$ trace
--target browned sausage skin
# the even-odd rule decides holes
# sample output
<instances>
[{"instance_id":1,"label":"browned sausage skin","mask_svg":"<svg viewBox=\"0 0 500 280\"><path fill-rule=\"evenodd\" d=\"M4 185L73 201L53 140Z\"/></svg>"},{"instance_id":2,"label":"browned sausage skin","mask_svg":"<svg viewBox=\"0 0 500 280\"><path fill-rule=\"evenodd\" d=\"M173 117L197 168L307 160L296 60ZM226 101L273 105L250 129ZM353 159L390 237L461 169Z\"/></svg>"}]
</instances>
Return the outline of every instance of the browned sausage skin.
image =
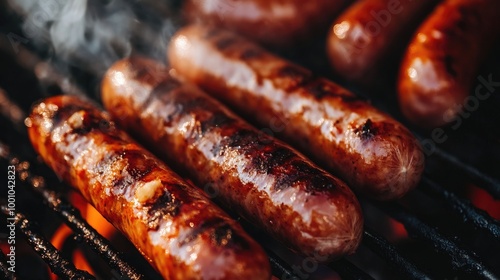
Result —
<instances>
[{"instance_id":1,"label":"browned sausage skin","mask_svg":"<svg viewBox=\"0 0 500 280\"><path fill-rule=\"evenodd\" d=\"M454 119L464 103L472 88L480 65L500 34L500 1L494 0L444 0L434 11L419 28L409 46L400 69L399 86L399 100L402 112L412 122L423 127L435 127L447 124Z\"/></svg>"},{"instance_id":2,"label":"browned sausage skin","mask_svg":"<svg viewBox=\"0 0 500 280\"><path fill-rule=\"evenodd\" d=\"M330 30L327 43L327 51L332 65L336 71L343 77L350 80L362 81L372 71L373 67L381 63L388 55L397 50L398 42L406 33L413 32L412 28L421 17L436 0L420 0L416 1L410 0L360 0L353 4L336 19Z\"/></svg>"},{"instance_id":3,"label":"browned sausage skin","mask_svg":"<svg viewBox=\"0 0 500 280\"><path fill-rule=\"evenodd\" d=\"M189 174L193 180L210 191L215 191L216 197L240 214L264 229L290 247L306 255L322 256L323 260L339 257L353 252L360 243L363 221L359 204L354 195L344 183L315 166L300 154L286 145L258 131L235 115L218 102L193 85L182 83L170 76L166 69L161 69L155 61L134 57L119 62L110 68L104 78L102 88L102 101L117 121L158 151L169 162L175 162Z\"/></svg>"},{"instance_id":4,"label":"browned sausage skin","mask_svg":"<svg viewBox=\"0 0 500 280\"><path fill-rule=\"evenodd\" d=\"M214 25L222 28L226 28L265 44L274 46L287 47L301 40L305 40L319 31L326 30L334 16L346 5L347 0L275 0L271 1L265 0L186 0L184 6L184 13L191 22Z\"/></svg>"},{"instance_id":5,"label":"browned sausage skin","mask_svg":"<svg viewBox=\"0 0 500 280\"><path fill-rule=\"evenodd\" d=\"M286 140L294 143L308 154L348 181L351 186L372 197L379 199L394 199L402 196L417 185L423 168L424 157L420 146L411 133L402 125L387 115L355 97L352 93L327 80L313 77L310 71L270 54L252 43L229 32L192 25L181 29L173 39L170 45L168 55L171 64L179 75L199 85L210 93L266 127L280 134Z\"/></svg>"},{"instance_id":6,"label":"browned sausage skin","mask_svg":"<svg viewBox=\"0 0 500 280\"><path fill-rule=\"evenodd\" d=\"M108 116L89 103L78 98L67 96L60 96L47 99L35 106L27 122L29 135L35 149L49 166L62 178L80 191L87 200L107 219L128 237L162 275L166 279L270 279L270 268L268 260L264 252L242 229L239 225L216 206L198 189L185 182L160 161L133 141L123 132L117 129Z\"/></svg>"}]
</instances>

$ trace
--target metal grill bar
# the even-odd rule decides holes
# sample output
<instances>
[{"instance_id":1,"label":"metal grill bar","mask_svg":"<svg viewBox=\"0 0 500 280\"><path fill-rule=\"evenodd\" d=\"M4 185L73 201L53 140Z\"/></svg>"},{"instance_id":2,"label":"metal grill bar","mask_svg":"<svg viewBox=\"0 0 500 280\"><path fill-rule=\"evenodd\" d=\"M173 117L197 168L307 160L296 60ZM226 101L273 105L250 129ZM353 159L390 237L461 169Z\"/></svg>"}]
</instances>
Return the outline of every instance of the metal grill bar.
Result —
<instances>
[{"instance_id":1,"label":"metal grill bar","mask_svg":"<svg viewBox=\"0 0 500 280\"><path fill-rule=\"evenodd\" d=\"M359 280L374 280L374 278L369 275L361 270L356 266L350 262L345 259L341 259L339 260L334 262L329 265L329 267L335 270L342 278L342 279Z\"/></svg>"},{"instance_id":2,"label":"metal grill bar","mask_svg":"<svg viewBox=\"0 0 500 280\"><path fill-rule=\"evenodd\" d=\"M15 211L14 222L21 233L25 236L27 241L35 251L48 265L54 274L65 279L96 279L86 271L79 270L69 261L61 256L58 250L46 239L39 232L35 225L22 213ZM9 216L11 211L3 201L0 205L1 211L4 215Z\"/></svg>"},{"instance_id":3,"label":"metal grill bar","mask_svg":"<svg viewBox=\"0 0 500 280\"><path fill-rule=\"evenodd\" d=\"M390 216L402 223L405 227L409 234L419 239L429 242L440 252L450 257L452 266L456 270L462 271L479 276L482 279L497 279L493 272L481 262L473 252L460 248L453 242L439 234L437 231L418 219L418 218L408 212L400 206L394 203L376 203L376 205Z\"/></svg>"},{"instance_id":4,"label":"metal grill bar","mask_svg":"<svg viewBox=\"0 0 500 280\"><path fill-rule=\"evenodd\" d=\"M365 245L369 247L373 251L385 259L389 265L396 269L405 276L409 279L431 279L431 277L426 274L419 269L399 253L396 248L387 241L370 230L366 229L364 233L363 241Z\"/></svg>"},{"instance_id":5,"label":"metal grill bar","mask_svg":"<svg viewBox=\"0 0 500 280\"><path fill-rule=\"evenodd\" d=\"M482 188L492 195L496 199L500 199L500 180L493 178L469 164L463 162L463 161L438 147L435 147L433 155L446 162L452 166L463 172L473 181L478 184ZM412 132L417 138L421 142L425 139L416 132L412 130Z\"/></svg>"},{"instance_id":6,"label":"metal grill bar","mask_svg":"<svg viewBox=\"0 0 500 280\"><path fill-rule=\"evenodd\" d=\"M19 159L11 154L0 154L0 157L8 161L12 164L16 166L17 176L21 183L36 194L43 199L44 203L52 210L57 213L70 228L89 245L91 249L107 261L111 268L116 270L123 276L131 280L137 280L145 278L141 274L137 273L136 269L129 265L112 247L108 240L103 237L81 217L79 210L75 208L65 199L57 194L53 191L47 189L43 177L33 175L30 170L30 165L27 161L20 162ZM0 142L0 147L3 146L5 150L9 150L5 145Z\"/></svg>"},{"instance_id":7,"label":"metal grill bar","mask_svg":"<svg viewBox=\"0 0 500 280\"><path fill-rule=\"evenodd\" d=\"M7 257L0 249L0 271L1 271L4 278L10 280L15 280L17 279L16 275L12 272L8 270L9 266L7 263Z\"/></svg>"},{"instance_id":8,"label":"metal grill bar","mask_svg":"<svg viewBox=\"0 0 500 280\"><path fill-rule=\"evenodd\" d=\"M462 220L475 226L475 227L483 230L495 238L495 240L500 241L500 224L485 212L473 206L470 201L460 198L455 194L445 189L440 185L425 177L423 177L419 189L432 196L436 196L443 202L453 209L456 214L461 216Z\"/></svg>"},{"instance_id":9,"label":"metal grill bar","mask_svg":"<svg viewBox=\"0 0 500 280\"><path fill-rule=\"evenodd\" d=\"M462 171L466 173L472 180L478 184L484 189L490 193L495 199L500 199L500 181L485 174L477 169L473 166L465 163L456 157L436 147L435 155Z\"/></svg>"}]
</instances>

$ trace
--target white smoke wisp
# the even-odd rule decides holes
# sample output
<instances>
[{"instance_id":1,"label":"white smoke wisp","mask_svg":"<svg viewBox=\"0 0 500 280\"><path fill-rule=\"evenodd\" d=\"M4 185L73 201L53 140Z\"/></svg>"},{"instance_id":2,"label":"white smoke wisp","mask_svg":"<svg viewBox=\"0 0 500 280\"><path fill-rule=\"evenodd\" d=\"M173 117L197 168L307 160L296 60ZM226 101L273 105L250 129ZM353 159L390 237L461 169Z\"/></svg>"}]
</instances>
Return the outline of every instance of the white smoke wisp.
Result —
<instances>
[{"instance_id":1,"label":"white smoke wisp","mask_svg":"<svg viewBox=\"0 0 500 280\"><path fill-rule=\"evenodd\" d=\"M164 18L159 14L154 15L161 26L152 26L152 22L145 18L139 19L133 9L141 9L141 6L130 4L133 1L119 0L9 0L9 4L19 13L21 13L25 20L23 26L24 35L35 45L48 49L53 56L63 60L70 65L83 69L99 76L103 74L112 63L121 58L128 56L135 51L133 42L149 46L149 56L163 60L166 46L175 28L169 17Z\"/></svg>"}]
</instances>

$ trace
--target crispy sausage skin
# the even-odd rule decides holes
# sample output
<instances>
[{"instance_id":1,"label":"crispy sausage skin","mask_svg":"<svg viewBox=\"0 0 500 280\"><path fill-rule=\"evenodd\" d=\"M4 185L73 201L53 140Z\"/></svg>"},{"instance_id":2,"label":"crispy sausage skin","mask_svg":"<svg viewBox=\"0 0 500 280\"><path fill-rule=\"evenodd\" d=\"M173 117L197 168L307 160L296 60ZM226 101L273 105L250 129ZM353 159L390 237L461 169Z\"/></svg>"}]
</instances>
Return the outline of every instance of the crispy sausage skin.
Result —
<instances>
[{"instance_id":1,"label":"crispy sausage skin","mask_svg":"<svg viewBox=\"0 0 500 280\"><path fill-rule=\"evenodd\" d=\"M347 0L311 0L307 1L297 0L276 0L272 1L264 0L186 0L183 10L189 21L216 26L229 29L267 45L285 47L308 38L313 34L326 29L335 15L346 5Z\"/></svg>"},{"instance_id":2,"label":"crispy sausage skin","mask_svg":"<svg viewBox=\"0 0 500 280\"><path fill-rule=\"evenodd\" d=\"M424 157L420 146L411 133L403 126L392 118L357 98L351 93L328 80L313 77L310 71L275 56L244 39L228 32L193 25L181 29L173 39L169 47L168 58L177 74L197 84L219 99L229 104L264 127L292 142L313 158L344 178L351 186L372 197L385 200L398 198L417 185L423 168Z\"/></svg>"},{"instance_id":3,"label":"crispy sausage skin","mask_svg":"<svg viewBox=\"0 0 500 280\"><path fill-rule=\"evenodd\" d=\"M500 1L494 0L444 0L433 12L418 29L408 48L400 69L399 86L399 100L402 112L412 122L423 127L437 127L451 122L456 116L466 101L476 79L477 72L486 55L491 49L495 41L500 35Z\"/></svg>"},{"instance_id":4,"label":"crispy sausage skin","mask_svg":"<svg viewBox=\"0 0 500 280\"><path fill-rule=\"evenodd\" d=\"M107 219L128 237L162 275L166 279L270 279L270 266L267 257L259 245L248 236L238 224L219 208L200 190L184 181L159 160L133 141L123 132L117 129L106 114L97 109L94 105L75 97L67 96L57 96L45 100L35 106L27 122L30 139L35 149L49 166L63 179L81 192L84 197Z\"/></svg>"},{"instance_id":5,"label":"crispy sausage skin","mask_svg":"<svg viewBox=\"0 0 500 280\"><path fill-rule=\"evenodd\" d=\"M138 57L133 57L118 62L108 70L102 84L102 99L105 106L117 121L152 147L168 161L176 163L198 184L229 207L263 229L294 250L310 256L320 256L326 260L352 253L358 247L361 237L363 221L360 206L355 196L343 182L318 168L300 154L285 144L258 131L194 85L183 83L172 77L165 68L153 61Z\"/></svg>"},{"instance_id":6,"label":"crispy sausage skin","mask_svg":"<svg viewBox=\"0 0 500 280\"><path fill-rule=\"evenodd\" d=\"M410 0L397 1L393 0L361 0L353 4L336 19L330 30L327 42L327 51L332 65L337 72L346 79L359 81L365 78L375 65L381 64L381 60L386 60L387 56L398 50L399 42L406 33L412 33L416 21L424 14L435 0L420 0L416 1Z\"/></svg>"}]
</instances>

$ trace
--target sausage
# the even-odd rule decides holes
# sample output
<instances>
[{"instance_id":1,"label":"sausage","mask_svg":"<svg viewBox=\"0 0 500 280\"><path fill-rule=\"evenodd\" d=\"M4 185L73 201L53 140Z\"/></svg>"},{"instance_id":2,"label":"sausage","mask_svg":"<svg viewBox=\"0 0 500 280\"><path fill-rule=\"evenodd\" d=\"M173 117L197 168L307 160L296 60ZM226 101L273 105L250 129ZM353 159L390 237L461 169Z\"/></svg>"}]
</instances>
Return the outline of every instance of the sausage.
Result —
<instances>
[{"instance_id":1,"label":"sausage","mask_svg":"<svg viewBox=\"0 0 500 280\"><path fill-rule=\"evenodd\" d=\"M412 134L402 125L393 119L334 83L322 78L314 78L310 71L270 54L254 44L228 32L194 25L183 28L174 36L169 47L168 59L178 75L193 82L255 121L271 132L293 143L310 156L347 181L350 186L371 197L384 200L399 198L417 185L423 169L424 158L421 147Z\"/></svg>"},{"instance_id":2,"label":"sausage","mask_svg":"<svg viewBox=\"0 0 500 280\"><path fill-rule=\"evenodd\" d=\"M166 279L270 279L270 267L268 258L260 246L247 235L238 223L233 220L219 208L200 190L184 181L163 163L129 138L125 133L117 128L107 115L88 102L73 96L55 96L47 99L36 105L27 121L29 137L35 149L49 166L65 181L74 187L109 221L130 239L139 250Z\"/></svg>"},{"instance_id":3,"label":"sausage","mask_svg":"<svg viewBox=\"0 0 500 280\"><path fill-rule=\"evenodd\" d=\"M398 52L400 43L407 33L411 33L417 22L436 0L421 0L417 1L409 0L398 1L392 0L361 0L352 5L337 18L330 29L327 41L327 52L333 68L343 77L349 80L363 81L374 70L374 66L378 66L388 60L388 55L394 55L394 52Z\"/></svg>"},{"instance_id":4,"label":"sausage","mask_svg":"<svg viewBox=\"0 0 500 280\"><path fill-rule=\"evenodd\" d=\"M318 168L300 154L285 144L258 131L194 85L183 83L172 77L167 69L153 61L138 57L133 57L118 62L109 69L102 82L102 99L105 106L116 120L169 162L176 163L178 167L214 198L220 201L233 211L266 231L291 249L308 256L317 257L318 261L327 260L353 253L360 243L363 223L360 206L355 196L343 182Z\"/></svg>"},{"instance_id":5,"label":"sausage","mask_svg":"<svg viewBox=\"0 0 500 280\"><path fill-rule=\"evenodd\" d=\"M500 1L492 0L444 0L432 13L418 29L407 50L400 69L398 85L399 102L403 114L412 122L420 126L428 128L441 126L451 122L457 116L466 100L475 81L479 68L485 57L492 48L494 41L500 37Z\"/></svg>"},{"instance_id":6,"label":"sausage","mask_svg":"<svg viewBox=\"0 0 500 280\"><path fill-rule=\"evenodd\" d=\"M312 0L308 1L296 0L281 0L277 1L259 0L187 0L184 5L183 12L188 21L195 23L208 24L222 28L226 28L270 46L288 47L301 41L306 41L316 33L327 30L328 25L337 13L350 1L344 0Z\"/></svg>"}]
</instances>

